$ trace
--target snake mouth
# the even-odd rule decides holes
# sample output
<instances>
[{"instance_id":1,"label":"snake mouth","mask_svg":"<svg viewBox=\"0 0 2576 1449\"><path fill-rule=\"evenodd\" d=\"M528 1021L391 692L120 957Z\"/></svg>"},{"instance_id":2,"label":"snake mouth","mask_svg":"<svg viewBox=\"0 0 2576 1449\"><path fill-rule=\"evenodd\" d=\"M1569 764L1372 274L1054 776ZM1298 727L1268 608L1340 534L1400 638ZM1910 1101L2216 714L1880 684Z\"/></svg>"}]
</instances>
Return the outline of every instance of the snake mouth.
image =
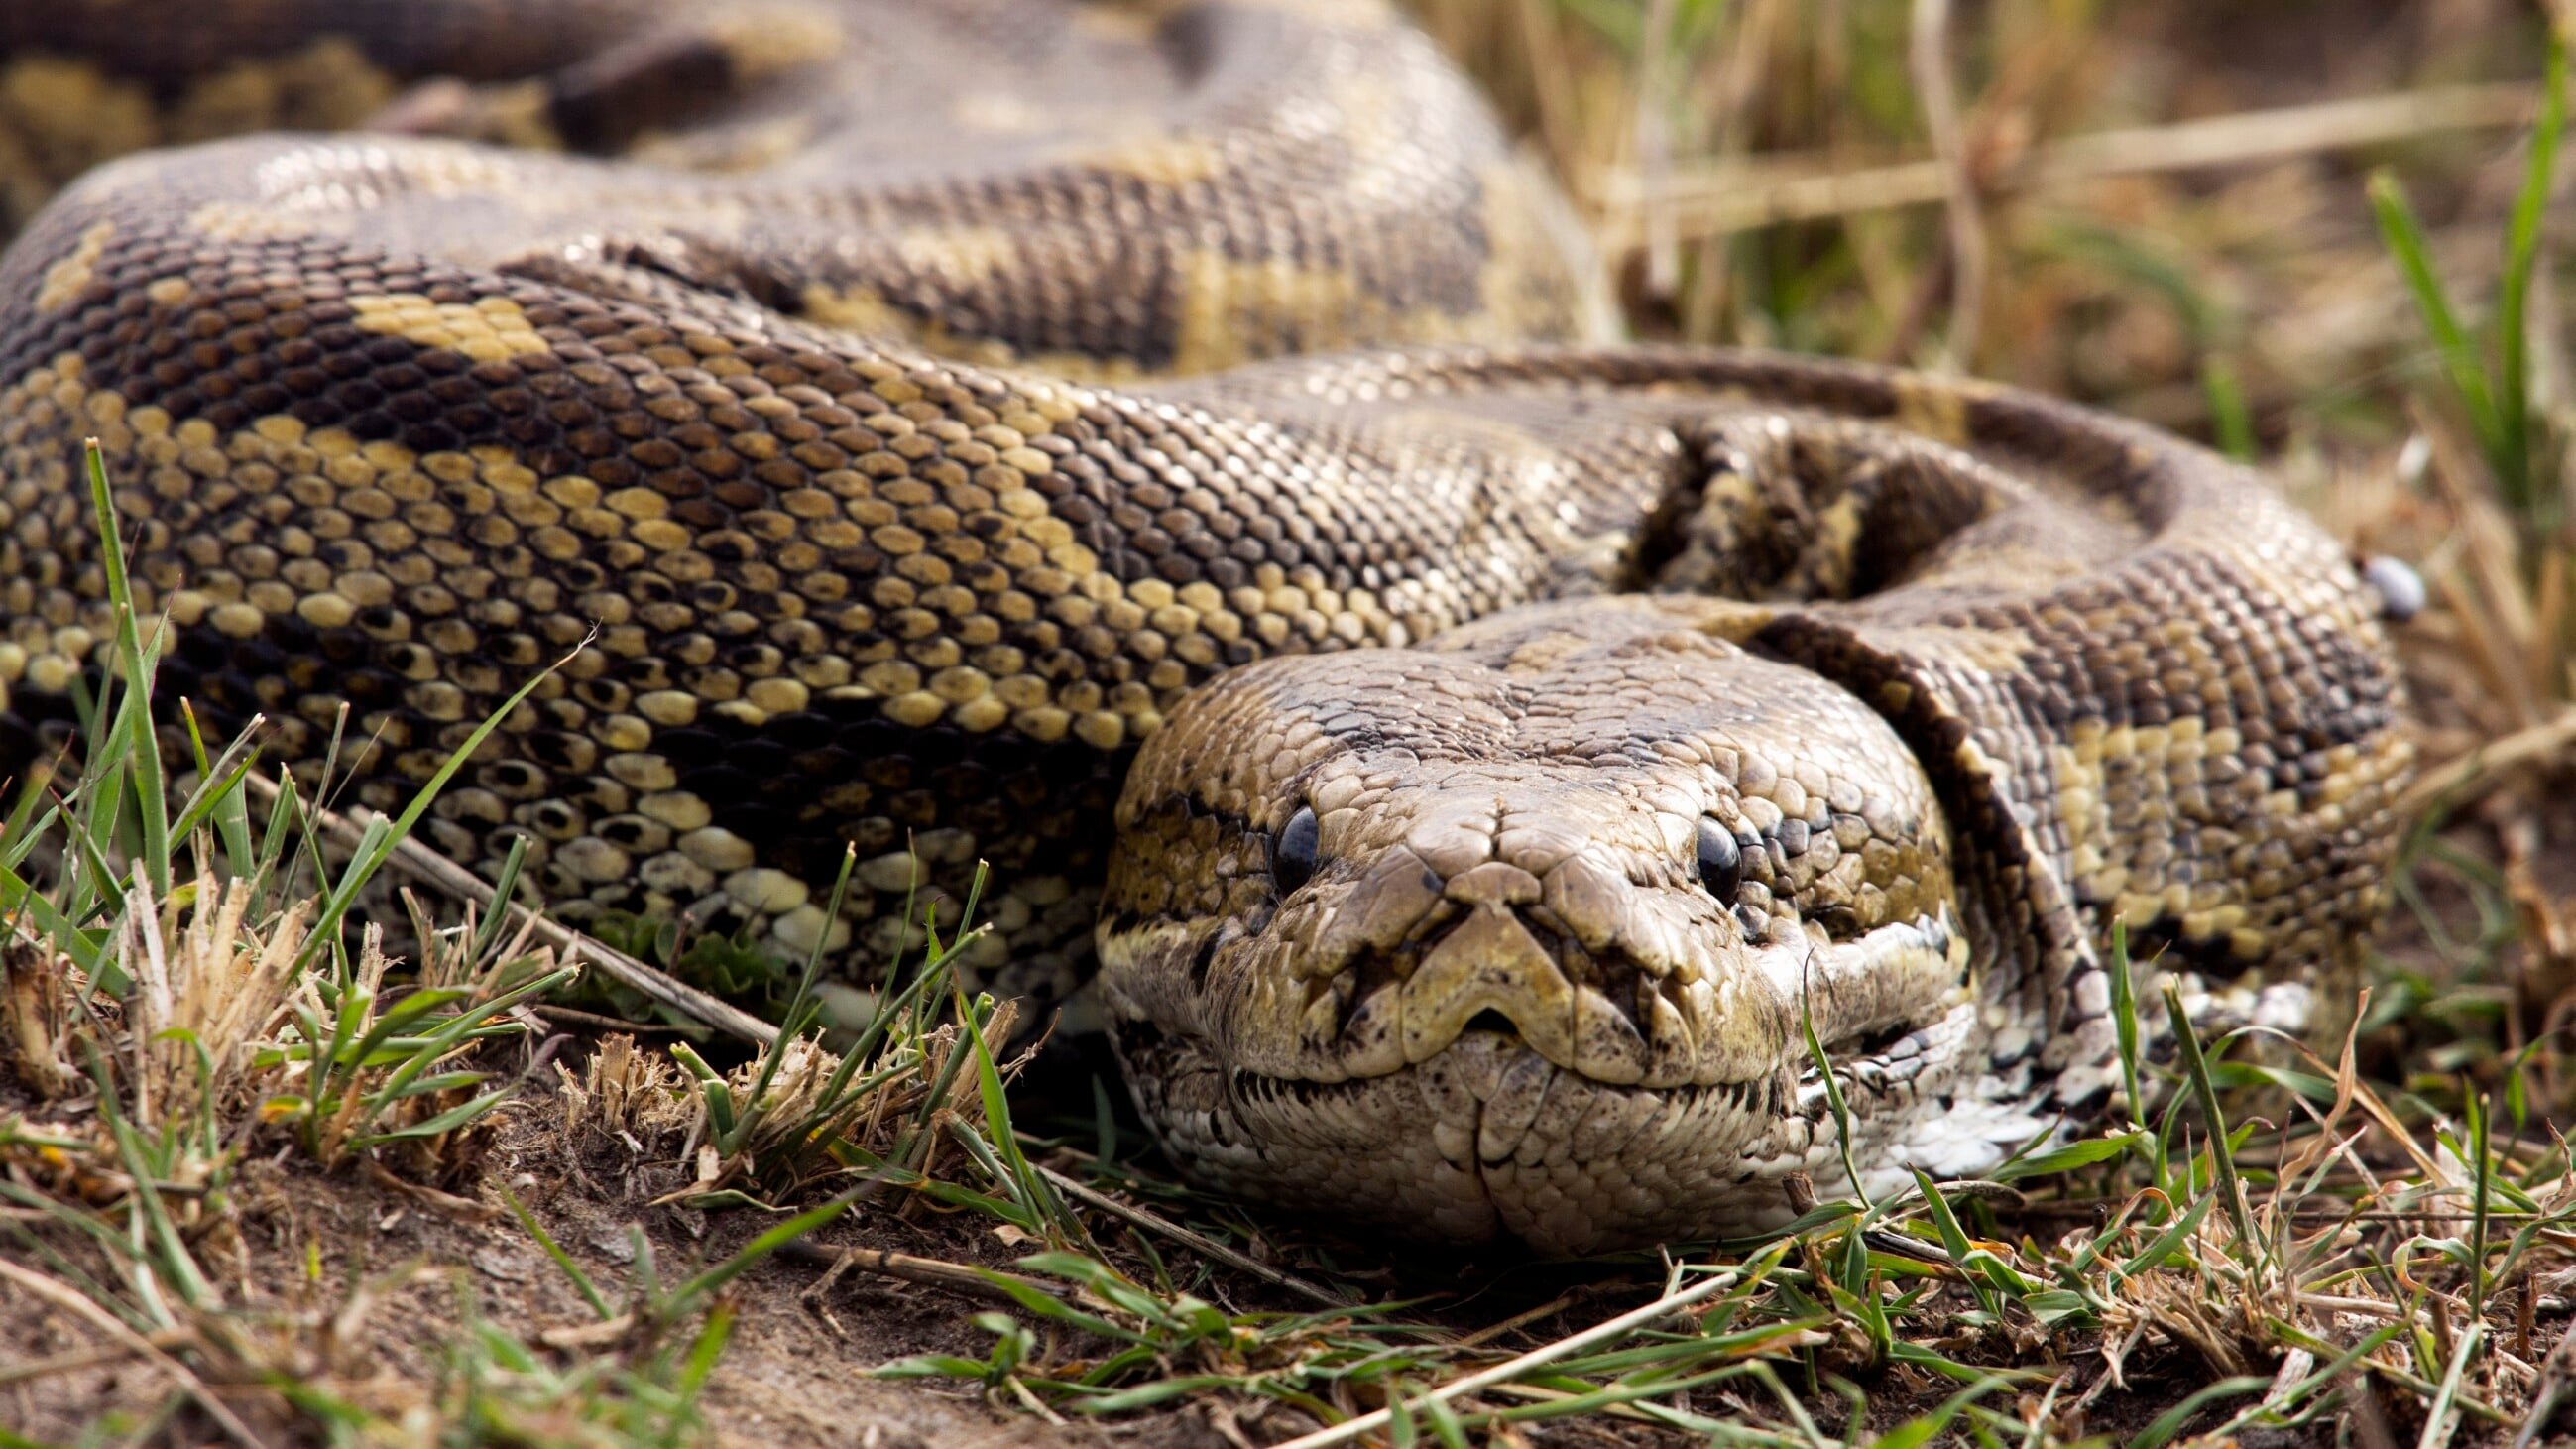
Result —
<instances>
[{"instance_id":1,"label":"snake mouth","mask_svg":"<svg viewBox=\"0 0 2576 1449\"><path fill-rule=\"evenodd\" d=\"M1177 1164L1200 1182L1292 1209L1454 1242L1513 1237L1544 1253L1572 1253L1668 1237L1759 1231L1782 1217L1781 1174L1833 1166L1832 1126L1806 1032L1813 1029L1851 1100L1872 1103L1872 1133L1917 1126L1976 1019L1966 941L1945 910L1879 924L1836 941L1796 932L1794 941L1757 946L1719 921L1670 955L1588 950L1537 905L1476 904L1426 918L1416 930L1320 964L1288 948L1300 933L1275 920L1131 922L1102 936L1103 1004L1139 1110Z\"/></svg>"},{"instance_id":2,"label":"snake mouth","mask_svg":"<svg viewBox=\"0 0 2576 1449\"><path fill-rule=\"evenodd\" d=\"M1839 941L1790 932L1784 940L1754 945L1722 921L1684 935L1656 953L1589 950L1541 906L1476 906L1432 913L1399 939L1325 959L1297 950L1293 931L1247 930L1241 921L1161 921L1101 934L1103 999L1113 1017L1149 1022L1175 1037L1205 1040L1229 1066L1263 1077L1329 1083L1385 1076L1435 1059L1470 1032L1507 1036L1557 1068L1604 1085L1665 1089L1763 1081L1807 1061L1804 1034L1810 1028L1827 1051L1862 1051L1930 1021L1966 992L1969 946L1944 909L1880 924Z\"/></svg>"},{"instance_id":3,"label":"snake mouth","mask_svg":"<svg viewBox=\"0 0 2576 1449\"><path fill-rule=\"evenodd\" d=\"M1828 1180L1838 1170L1832 1117L1814 1070L1783 1068L1758 1080L1658 1088L1604 1083L1547 1060L1499 1013L1471 1019L1444 1052L1383 1075L1329 1082L1256 1073L1220 1061L1205 1042L1168 1035L1149 1021L1113 1021L1113 1035L1141 1109L1166 1149L1189 1176L1215 1189L1258 1199L1282 1211L1368 1225L1402 1238L1457 1244L1513 1239L1546 1256L1579 1255L1648 1243L1749 1234L1775 1228L1794 1213L1779 1179L1801 1169ZM1917 1138L1938 1158L1959 1044L1973 1029L1974 1006L1959 1003L1887 1052L1847 1065L1846 1096L1868 1100L1872 1133Z\"/></svg>"}]
</instances>

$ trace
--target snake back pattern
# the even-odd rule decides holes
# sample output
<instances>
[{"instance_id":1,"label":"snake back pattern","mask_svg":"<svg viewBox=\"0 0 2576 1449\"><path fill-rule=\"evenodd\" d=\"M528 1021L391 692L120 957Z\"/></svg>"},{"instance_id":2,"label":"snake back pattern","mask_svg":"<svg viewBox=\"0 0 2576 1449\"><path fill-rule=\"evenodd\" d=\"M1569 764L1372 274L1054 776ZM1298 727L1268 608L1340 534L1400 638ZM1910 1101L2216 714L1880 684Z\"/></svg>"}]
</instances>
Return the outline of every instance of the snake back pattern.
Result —
<instances>
[{"instance_id":1,"label":"snake back pattern","mask_svg":"<svg viewBox=\"0 0 2576 1449\"><path fill-rule=\"evenodd\" d=\"M236 0L165 17L113 0L53 0L0 13L0 207L25 224L0 263L0 742L14 761L62 748L113 626L78 445L103 444L142 608L168 621L161 678L217 729L265 719L265 758L311 781L334 750L355 801L396 810L512 691L561 658L436 802L427 842L487 874L522 847L528 890L570 923L679 919L866 973L960 911L976 861L993 871L969 965L992 990L1083 1006L1107 1025L1143 1115L1185 1172L1256 1201L1439 1237L1571 1252L1762 1227L1787 1215L1781 1179L1977 1172L2117 1091L2110 931L2210 1017L2301 1026L2318 985L2348 978L2379 906L2410 752L2376 598L2339 548L2249 471L2145 427L2002 387L1775 354L1616 345L1580 229L1432 46L1373 0L722 0ZM1852 1131L1843 1142L1807 1034L1824 1046ZM827 889L849 850L856 880L837 917Z\"/></svg>"}]
</instances>

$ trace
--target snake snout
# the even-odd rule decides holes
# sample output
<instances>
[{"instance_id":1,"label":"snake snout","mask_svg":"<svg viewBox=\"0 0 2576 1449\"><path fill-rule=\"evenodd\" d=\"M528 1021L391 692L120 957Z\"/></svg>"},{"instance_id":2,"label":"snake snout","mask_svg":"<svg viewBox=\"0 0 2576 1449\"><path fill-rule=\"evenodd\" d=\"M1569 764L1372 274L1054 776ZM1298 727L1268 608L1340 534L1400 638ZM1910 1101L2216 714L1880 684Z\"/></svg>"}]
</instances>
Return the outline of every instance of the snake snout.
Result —
<instances>
[{"instance_id":1,"label":"snake snout","mask_svg":"<svg viewBox=\"0 0 2576 1449\"><path fill-rule=\"evenodd\" d=\"M1699 933L1657 928L1650 893L1593 851L1478 859L1445 875L1417 851L1392 852L1356 888L1308 962L1329 969L1309 977L1312 996L1304 1032L1310 1052L1334 1057L1353 1075L1373 1075L1427 1062L1472 1032L1507 1033L1552 1064L1593 1080L1618 1085L1678 1086L1697 1080L1717 998L1699 956L1717 949L1710 935L1731 929L1712 912ZM1631 940L1661 948L1641 953L1628 949ZM1698 950L1671 949L1686 936Z\"/></svg>"}]
</instances>

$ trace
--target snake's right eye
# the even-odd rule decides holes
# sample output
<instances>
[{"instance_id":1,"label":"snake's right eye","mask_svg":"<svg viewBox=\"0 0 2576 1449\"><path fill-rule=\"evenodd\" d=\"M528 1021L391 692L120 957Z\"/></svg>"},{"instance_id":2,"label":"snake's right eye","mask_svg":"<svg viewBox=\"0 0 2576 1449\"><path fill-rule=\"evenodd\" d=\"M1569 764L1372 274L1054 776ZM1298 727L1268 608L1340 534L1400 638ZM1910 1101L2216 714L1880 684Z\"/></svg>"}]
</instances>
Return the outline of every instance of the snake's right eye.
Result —
<instances>
[{"instance_id":1,"label":"snake's right eye","mask_svg":"<svg viewBox=\"0 0 2576 1449\"><path fill-rule=\"evenodd\" d=\"M1319 823L1312 807L1300 807L1272 841L1270 867L1282 898L1303 886L1312 876L1318 863L1319 843Z\"/></svg>"},{"instance_id":2,"label":"snake's right eye","mask_svg":"<svg viewBox=\"0 0 2576 1449\"><path fill-rule=\"evenodd\" d=\"M1741 850L1733 834L1723 824L1703 817L1697 827L1696 864L1700 882L1721 904L1733 906L1741 883L1742 863Z\"/></svg>"}]
</instances>

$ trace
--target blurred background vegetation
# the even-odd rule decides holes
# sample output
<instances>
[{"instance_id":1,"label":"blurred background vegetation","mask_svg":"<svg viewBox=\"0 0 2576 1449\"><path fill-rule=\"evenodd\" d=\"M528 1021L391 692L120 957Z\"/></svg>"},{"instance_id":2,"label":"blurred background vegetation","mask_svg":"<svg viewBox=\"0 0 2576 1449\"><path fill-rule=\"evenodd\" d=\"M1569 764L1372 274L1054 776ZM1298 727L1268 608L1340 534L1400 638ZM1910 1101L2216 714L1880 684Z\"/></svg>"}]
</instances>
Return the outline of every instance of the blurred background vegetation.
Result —
<instances>
[{"instance_id":1,"label":"blurred background vegetation","mask_svg":"<svg viewBox=\"0 0 2576 1449\"><path fill-rule=\"evenodd\" d=\"M2529 0L1960 0L1412 0L1421 21L1476 74L1512 126L1555 165L1613 260L1630 316L1642 335L1780 346L1968 371L2080 397L2210 438L2228 433L2232 391L2267 449L2322 439L2388 444L2403 433L2408 374L2431 360L2421 329L2374 226L2363 183L2374 166L2394 165L2440 237L2446 271L2465 281L2489 274L2535 104L2547 23Z\"/></svg>"}]
</instances>

